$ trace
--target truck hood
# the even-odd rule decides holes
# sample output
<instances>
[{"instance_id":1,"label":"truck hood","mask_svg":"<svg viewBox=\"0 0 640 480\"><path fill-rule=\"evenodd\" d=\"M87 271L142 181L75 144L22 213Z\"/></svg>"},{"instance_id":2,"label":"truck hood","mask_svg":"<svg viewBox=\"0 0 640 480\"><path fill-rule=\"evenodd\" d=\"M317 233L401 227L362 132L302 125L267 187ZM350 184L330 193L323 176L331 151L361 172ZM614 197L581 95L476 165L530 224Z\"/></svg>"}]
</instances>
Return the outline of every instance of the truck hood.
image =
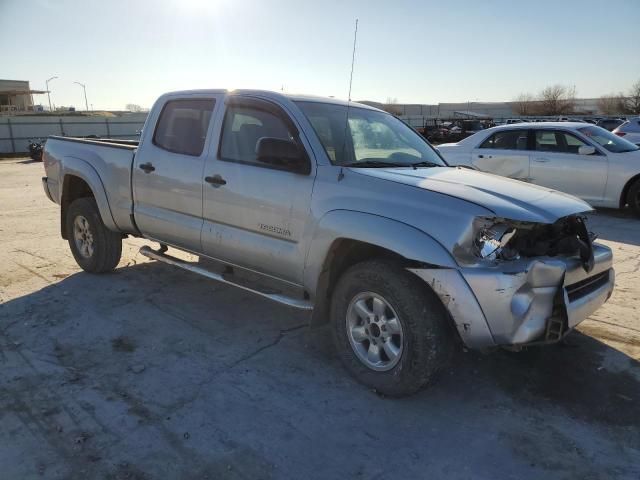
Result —
<instances>
[{"instance_id":1,"label":"truck hood","mask_svg":"<svg viewBox=\"0 0 640 480\"><path fill-rule=\"evenodd\" d=\"M524 182L460 167L408 168L356 168L350 169L356 173L451 196L479 205L491 211L498 217L521 221L544 223L552 223L565 216L593 210L589 204L573 196L549 188L532 185Z\"/></svg>"}]
</instances>

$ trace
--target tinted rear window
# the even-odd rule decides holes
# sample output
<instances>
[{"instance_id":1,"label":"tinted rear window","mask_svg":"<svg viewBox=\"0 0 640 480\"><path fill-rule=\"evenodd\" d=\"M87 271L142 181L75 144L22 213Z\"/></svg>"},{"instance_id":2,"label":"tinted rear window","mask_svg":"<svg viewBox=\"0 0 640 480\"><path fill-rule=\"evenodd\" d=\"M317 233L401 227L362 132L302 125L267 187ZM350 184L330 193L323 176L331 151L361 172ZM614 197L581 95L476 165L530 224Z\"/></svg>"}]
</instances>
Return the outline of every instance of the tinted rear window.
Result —
<instances>
[{"instance_id":1,"label":"tinted rear window","mask_svg":"<svg viewBox=\"0 0 640 480\"><path fill-rule=\"evenodd\" d=\"M186 99L169 101L165 104L159 118L153 139L155 145L170 152L196 156L200 156L202 153L211 116L215 103L215 99Z\"/></svg>"},{"instance_id":2,"label":"tinted rear window","mask_svg":"<svg viewBox=\"0 0 640 480\"><path fill-rule=\"evenodd\" d=\"M480 147L481 148L513 150L527 150L527 144L528 130L510 130L508 131L501 131L497 132L484 141Z\"/></svg>"}]
</instances>

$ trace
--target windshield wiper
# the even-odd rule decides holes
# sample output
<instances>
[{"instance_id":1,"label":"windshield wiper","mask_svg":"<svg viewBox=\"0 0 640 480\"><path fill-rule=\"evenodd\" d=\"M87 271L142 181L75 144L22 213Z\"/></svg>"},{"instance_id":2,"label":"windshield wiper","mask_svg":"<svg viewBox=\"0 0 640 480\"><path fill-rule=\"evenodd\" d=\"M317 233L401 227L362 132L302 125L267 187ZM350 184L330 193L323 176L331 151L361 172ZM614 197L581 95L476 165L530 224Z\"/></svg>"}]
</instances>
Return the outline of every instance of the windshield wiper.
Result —
<instances>
[{"instance_id":1,"label":"windshield wiper","mask_svg":"<svg viewBox=\"0 0 640 480\"><path fill-rule=\"evenodd\" d=\"M366 168L369 167L379 168L392 167L407 167L412 166L412 164L400 163L380 161L370 160L365 160L361 161L357 161L339 165L345 167L357 167L355 168L362 167Z\"/></svg>"},{"instance_id":2,"label":"windshield wiper","mask_svg":"<svg viewBox=\"0 0 640 480\"><path fill-rule=\"evenodd\" d=\"M410 166L411 166L415 169L418 167L439 167L444 166L433 162L427 161L422 161L410 164Z\"/></svg>"}]
</instances>

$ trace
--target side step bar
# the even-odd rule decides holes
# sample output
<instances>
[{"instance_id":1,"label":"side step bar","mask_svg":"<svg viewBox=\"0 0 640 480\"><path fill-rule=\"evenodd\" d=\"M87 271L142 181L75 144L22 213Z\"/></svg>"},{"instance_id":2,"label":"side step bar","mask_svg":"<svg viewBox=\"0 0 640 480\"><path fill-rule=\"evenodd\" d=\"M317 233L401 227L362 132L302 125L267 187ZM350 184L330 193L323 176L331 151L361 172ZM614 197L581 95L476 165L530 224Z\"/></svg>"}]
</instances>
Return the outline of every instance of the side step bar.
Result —
<instances>
[{"instance_id":1,"label":"side step bar","mask_svg":"<svg viewBox=\"0 0 640 480\"><path fill-rule=\"evenodd\" d=\"M259 291L240 284L229 281L219 274L194 265L159 251L154 250L148 246L144 246L140 248L139 253L149 258L178 267L183 269L203 276L221 283L236 287L284 305L303 310L309 311L313 310L313 306L309 301L275 293L268 293Z\"/></svg>"}]
</instances>

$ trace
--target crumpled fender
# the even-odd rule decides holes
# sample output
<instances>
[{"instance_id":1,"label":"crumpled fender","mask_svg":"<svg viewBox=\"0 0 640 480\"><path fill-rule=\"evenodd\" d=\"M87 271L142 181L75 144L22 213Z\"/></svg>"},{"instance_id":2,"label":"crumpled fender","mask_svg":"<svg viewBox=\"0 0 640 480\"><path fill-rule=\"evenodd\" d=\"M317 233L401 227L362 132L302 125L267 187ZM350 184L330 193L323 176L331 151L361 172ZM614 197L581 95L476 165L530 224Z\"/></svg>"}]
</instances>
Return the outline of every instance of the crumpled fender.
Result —
<instances>
[{"instance_id":1,"label":"crumpled fender","mask_svg":"<svg viewBox=\"0 0 640 480\"><path fill-rule=\"evenodd\" d=\"M412 226L389 218L363 212L347 210L334 210L325 214L317 224L306 258L303 279L305 286L313 297L318 286L318 282L326 257L335 241L341 239L349 239L369 243L392 251L410 260L434 266L448 268L457 268L457 264L451 255L440 243L424 232Z\"/></svg>"}]
</instances>

